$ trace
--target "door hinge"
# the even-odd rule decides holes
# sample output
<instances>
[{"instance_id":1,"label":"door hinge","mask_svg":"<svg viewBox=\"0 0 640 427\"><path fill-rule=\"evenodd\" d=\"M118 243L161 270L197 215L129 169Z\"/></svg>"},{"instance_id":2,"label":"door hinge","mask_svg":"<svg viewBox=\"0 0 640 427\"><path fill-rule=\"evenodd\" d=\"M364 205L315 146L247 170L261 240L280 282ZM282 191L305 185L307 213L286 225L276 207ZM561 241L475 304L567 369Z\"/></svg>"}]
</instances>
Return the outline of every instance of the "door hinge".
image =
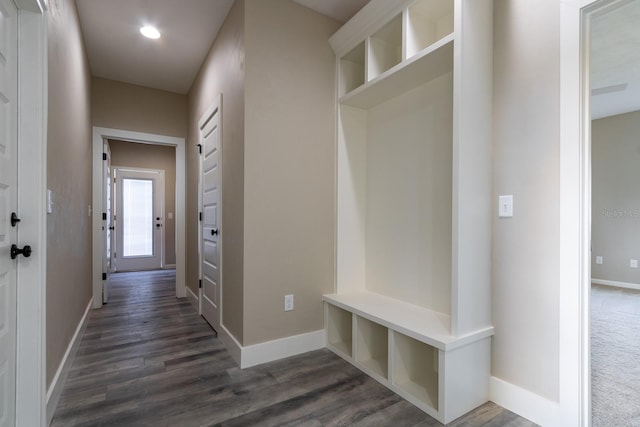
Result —
<instances>
[{"instance_id":1,"label":"door hinge","mask_svg":"<svg viewBox=\"0 0 640 427\"><path fill-rule=\"evenodd\" d=\"M118 258L117 257L117 253L115 251L113 255L114 259Z\"/></svg>"},{"instance_id":2,"label":"door hinge","mask_svg":"<svg viewBox=\"0 0 640 427\"><path fill-rule=\"evenodd\" d=\"M202 144L197 144L198 148L199 154L202 154Z\"/></svg>"},{"instance_id":3,"label":"door hinge","mask_svg":"<svg viewBox=\"0 0 640 427\"><path fill-rule=\"evenodd\" d=\"M105 280L107 280L107 273L102 273L102 278L103 282Z\"/></svg>"},{"instance_id":4,"label":"door hinge","mask_svg":"<svg viewBox=\"0 0 640 427\"><path fill-rule=\"evenodd\" d=\"M105 162L107 159L107 154L105 153L103 153L102 157Z\"/></svg>"},{"instance_id":5,"label":"door hinge","mask_svg":"<svg viewBox=\"0 0 640 427\"><path fill-rule=\"evenodd\" d=\"M106 221L107 219L107 213L103 213L102 215L102 219Z\"/></svg>"},{"instance_id":6,"label":"door hinge","mask_svg":"<svg viewBox=\"0 0 640 427\"><path fill-rule=\"evenodd\" d=\"M203 217L202 219L202 212L199 212L199 221L202 221Z\"/></svg>"},{"instance_id":7,"label":"door hinge","mask_svg":"<svg viewBox=\"0 0 640 427\"><path fill-rule=\"evenodd\" d=\"M199 288L202 288L202 281L200 278L199 283Z\"/></svg>"}]
</instances>

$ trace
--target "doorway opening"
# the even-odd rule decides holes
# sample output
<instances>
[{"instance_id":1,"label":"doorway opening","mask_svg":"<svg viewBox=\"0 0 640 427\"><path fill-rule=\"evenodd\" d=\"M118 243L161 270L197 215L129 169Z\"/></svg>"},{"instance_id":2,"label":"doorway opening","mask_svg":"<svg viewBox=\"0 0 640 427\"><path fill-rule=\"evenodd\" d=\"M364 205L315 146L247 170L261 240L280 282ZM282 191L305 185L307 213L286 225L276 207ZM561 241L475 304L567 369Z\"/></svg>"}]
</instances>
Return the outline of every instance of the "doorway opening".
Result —
<instances>
[{"instance_id":1,"label":"doorway opening","mask_svg":"<svg viewBox=\"0 0 640 427\"><path fill-rule=\"evenodd\" d=\"M186 229L186 202L185 198L186 180L186 170L185 139L155 134L149 134L116 129L93 127L93 203L95 214L92 221L93 238L92 251L93 266L92 270L93 308L100 308L103 303L103 295L108 295L108 276L110 271L105 270L105 261L107 257L107 237L111 238L110 234L117 235L117 233L109 233L112 225L108 224L107 215L108 210L106 192L106 187L104 183L104 145L105 141L123 143L131 143L170 147L175 150L175 201L172 205L166 203L167 207L172 206L170 213L174 222L174 231L170 233L165 231L165 235L171 234L175 243L175 258L176 280L175 293L178 298L186 297L185 275L186 265L186 247L185 243ZM168 212L166 216L157 214L153 218L153 228L158 229L167 228ZM172 266L169 260L165 259L164 267ZM113 231L117 230L117 214ZM115 263L121 262L122 258L116 258ZM114 245L112 240L108 245Z\"/></svg>"}]
</instances>

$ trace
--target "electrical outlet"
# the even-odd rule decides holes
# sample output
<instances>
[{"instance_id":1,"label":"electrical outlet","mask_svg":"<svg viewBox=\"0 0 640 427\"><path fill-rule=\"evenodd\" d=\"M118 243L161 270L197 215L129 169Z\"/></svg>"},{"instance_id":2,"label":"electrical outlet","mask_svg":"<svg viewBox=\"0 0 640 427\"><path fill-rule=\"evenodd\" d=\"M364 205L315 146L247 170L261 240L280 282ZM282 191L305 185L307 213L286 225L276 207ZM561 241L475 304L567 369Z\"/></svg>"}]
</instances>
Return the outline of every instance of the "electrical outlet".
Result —
<instances>
[{"instance_id":1,"label":"electrical outlet","mask_svg":"<svg viewBox=\"0 0 640 427\"><path fill-rule=\"evenodd\" d=\"M630 262L630 268L638 268L638 260L636 259L631 259Z\"/></svg>"},{"instance_id":2,"label":"electrical outlet","mask_svg":"<svg viewBox=\"0 0 640 427\"><path fill-rule=\"evenodd\" d=\"M596 264L603 264L603 257L601 256L596 256Z\"/></svg>"},{"instance_id":3,"label":"electrical outlet","mask_svg":"<svg viewBox=\"0 0 640 427\"><path fill-rule=\"evenodd\" d=\"M285 295L284 298L284 311L292 311L294 308L294 297L291 293L290 295Z\"/></svg>"}]
</instances>

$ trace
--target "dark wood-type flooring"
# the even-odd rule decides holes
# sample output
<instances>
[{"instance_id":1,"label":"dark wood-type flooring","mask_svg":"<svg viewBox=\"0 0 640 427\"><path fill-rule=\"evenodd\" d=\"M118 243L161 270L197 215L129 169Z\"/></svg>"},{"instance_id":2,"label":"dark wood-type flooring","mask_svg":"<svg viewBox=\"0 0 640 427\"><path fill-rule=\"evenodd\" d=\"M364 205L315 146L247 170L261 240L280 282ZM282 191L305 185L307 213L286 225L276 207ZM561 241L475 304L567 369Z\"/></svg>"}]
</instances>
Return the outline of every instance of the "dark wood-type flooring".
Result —
<instances>
[{"instance_id":1,"label":"dark wood-type flooring","mask_svg":"<svg viewBox=\"0 0 640 427\"><path fill-rule=\"evenodd\" d=\"M433 426L439 423L329 351L320 350L244 370L239 369L207 323L198 315L186 299L175 299L175 275L173 270L112 275L110 303L93 312L63 391L52 426L392 426ZM450 424L454 426L534 426L530 422L492 403L488 403Z\"/></svg>"}]
</instances>

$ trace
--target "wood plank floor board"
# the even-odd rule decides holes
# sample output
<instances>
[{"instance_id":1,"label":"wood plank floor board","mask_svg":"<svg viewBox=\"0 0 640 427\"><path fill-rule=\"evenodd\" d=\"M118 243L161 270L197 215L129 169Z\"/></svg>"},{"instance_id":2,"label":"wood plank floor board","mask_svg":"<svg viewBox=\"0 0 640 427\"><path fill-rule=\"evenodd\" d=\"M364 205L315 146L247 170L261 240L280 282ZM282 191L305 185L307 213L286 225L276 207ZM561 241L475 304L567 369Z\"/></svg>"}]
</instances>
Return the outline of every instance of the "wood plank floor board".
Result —
<instances>
[{"instance_id":1,"label":"wood plank floor board","mask_svg":"<svg viewBox=\"0 0 640 427\"><path fill-rule=\"evenodd\" d=\"M187 300L175 298L175 273L171 271L112 274L109 304L92 312L52 423L53 427L84 426L168 426L175 427L210 426L292 426L299 427L338 426L392 426L396 427L439 426L438 422L326 349L316 351L243 370L239 369L215 333ZM451 424L456 426L529 427L533 424L489 402Z\"/></svg>"}]
</instances>

